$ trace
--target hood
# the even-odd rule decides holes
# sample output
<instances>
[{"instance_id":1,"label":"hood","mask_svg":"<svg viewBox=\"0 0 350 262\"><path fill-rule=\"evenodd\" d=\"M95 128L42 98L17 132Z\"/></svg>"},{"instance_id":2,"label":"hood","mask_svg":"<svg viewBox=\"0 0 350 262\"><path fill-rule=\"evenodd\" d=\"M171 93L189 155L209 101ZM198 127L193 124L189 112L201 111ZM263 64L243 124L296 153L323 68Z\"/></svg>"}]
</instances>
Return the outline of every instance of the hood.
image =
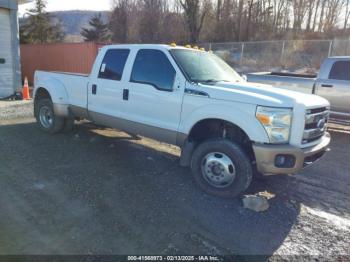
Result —
<instances>
[{"instance_id":1,"label":"hood","mask_svg":"<svg viewBox=\"0 0 350 262\"><path fill-rule=\"evenodd\" d=\"M329 102L323 98L315 95L302 93L278 88L268 85L256 83L240 82L235 83L233 82L219 82L214 85L204 84L200 84L196 87L201 91L208 93L211 98L216 99L233 101L258 105L274 107L289 107L291 108L297 105L303 105L308 108L316 107L329 106Z\"/></svg>"}]
</instances>

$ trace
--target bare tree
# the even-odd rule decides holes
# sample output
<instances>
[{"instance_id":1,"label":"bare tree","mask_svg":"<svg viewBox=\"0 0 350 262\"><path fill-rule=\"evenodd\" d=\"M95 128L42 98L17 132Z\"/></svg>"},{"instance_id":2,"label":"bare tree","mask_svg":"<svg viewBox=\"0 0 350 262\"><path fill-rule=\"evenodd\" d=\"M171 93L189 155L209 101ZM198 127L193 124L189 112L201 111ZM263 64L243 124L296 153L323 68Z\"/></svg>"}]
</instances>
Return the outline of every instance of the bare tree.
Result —
<instances>
[{"instance_id":1,"label":"bare tree","mask_svg":"<svg viewBox=\"0 0 350 262\"><path fill-rule=\"evenodd\" d=\"M129 17L130 9L130 5L132 4L130 0L114 0L114 6L110 17L109 26L110 30L112 34L112 41L122 43L128 42Z\"/></svg>"},{"instance_id":2,"label":"bare tree","mask_svg":"<svg viewBox=\"0 0 350 262\"><path fill-rule=\"evenodd\" d=\"M199 39L200 33L202 29L205 17L207 13L207 6L199 0L179 0L181 5L184 10L184 15L185 19L189 32L189 41L192 43L198 43Z\"/></svg>"},{"instance_id":3,"label":"bare tree","mask_svg":"<svg viewBox=\"0 0 350 262\"><path fill-rule=\"evenodd\" d=\"M322 2L320 14L318 26L318 32L321 32L323 28L323 23L324 15L326 7L327 0L323 0Z\"/></svg>"},{"instance_id":4,"label":"bare tree","mask_svg":"<svg viewBox=\"0 0 350 262\"><path fill-rule=\"evenodd\" d=\"M114 6L109 25L113 36L113 41L120 42L167 42L174 41L178 43L197 43L201 41L215 42L286 39L292 37L311 37L327 38L342 34L347 31L350 14L350 0L175 0L171 1L163 0L114 0Z\"/></svg>"},{"instance_id":5,"label":"bare tree","mask_svg":"<svg viewBox=\"0 0 350 262\"><path fill-rule=\"evenodd\" d=\"M221 36L222 32L221 28L222 17L223 5L223 1L221 0L217 0L215 14L216 12L215 21L215 35L213 36L215 40L219 40L220 41Z\"/></svg>"},{"instance_id":6,"label":"bare tree","mask_svg":"<svg viewBox=\"0 0 350 262\"><path fill-rule=\"evenodd\" d=\"M344 2L345 8L345 13L344 17L345 15L344 22L343 31L345 34L347 27L350 16L350 0L345 0L345 4Z\"/></svg>"},{"instance_id":7,"label":"bare tree","mask_svg":"<svg viewBox=\"0 0 350 262\"><path fill-rule=\"evenodd\" d=\"M243 19L244 1L242 0L238 0L238 12L236 22L236 39L237 41L241 41L241 39Z\"/></svg>"},{"instance_id":8,"label":"bare tree","mask_svg":"<svg viewBox=\"0 0 350 262\"><path fill-rule=\"evenodd\" d=\"M285 0L273 0L273 21L274 33L278 32L281 27L282 20L283 16L283 11L284 9L287 5L287 1Z\"/></svg>"},{"instance_id":9,"label":"bare tree","mask_svg":"<svg viewBox=\"0 0 350 262\"><path fill-rule=\"evenodd\" d=\"M141 17L139 27L139 33L141 41L146 43L159 42L160 40L160 27L162 19L163 12L163 8L164 0L143 0L141 3L141 8L140 15Z\"/></svg>"},{"instance_id":10,"label":"bare tree","mask_svg":"<svg viewBox=\"0 0 350 262\"><path fill-rule=\"evenodd\" d=\"M312 27L312 31L315 31L316 27L316 23L318 14L319 7L320 5L320 1L322 0L317 0L316 3L315 7L313 11L313 15L314 17Z\"/></svg>"},{"instance_id":11,"label":"bare tree","mask_svg":"<svg viewBox=\"0 0 350 262\"><path fill-rule=\"evenodd\" d=\"M336 26L338 19L339 14L342 8L344 2L341 0L328 0L328 4L327 8L326 15L324 23L324 28L323 28L325 32L331 32L334 28L335 30Z\"/></svg>"},{"instance_id":12,"label":"bare tree","mask_svg":"<svg viewBox=\"0 0 350 262\"><path fill-rule=\"evenodd\" d=\"M312 19L313 14L315 11L314 7L316 2L313 0L308 0L307 3L307 19L306 30L308 33L311 29L311 25Z\"/></svg>"},{"instance_id":13,"label":"bare tree","mask_svg":"<svg viewBox=\"0 0 350 262\"><path fill-rule=\"evenodd\" d=\"M252 17L252 15L254 4L254 0L249 0L248 5L247 17L246 30L246 40L249 40L250 38L250 29Z\"/></svg>"},{"instance_id":14,"label":"bare tree","mask_svg":"<svg viewBox=\"0 0 350 262\"><path fill-rule=\"evenodd\" d=\"M307 1L305 0L292 0L292 4L293 12L294 19L293 28L295 32L300 32L302 28L302 23L303 25L304 20L307 10Z\"/></svg>"}]
</instances>

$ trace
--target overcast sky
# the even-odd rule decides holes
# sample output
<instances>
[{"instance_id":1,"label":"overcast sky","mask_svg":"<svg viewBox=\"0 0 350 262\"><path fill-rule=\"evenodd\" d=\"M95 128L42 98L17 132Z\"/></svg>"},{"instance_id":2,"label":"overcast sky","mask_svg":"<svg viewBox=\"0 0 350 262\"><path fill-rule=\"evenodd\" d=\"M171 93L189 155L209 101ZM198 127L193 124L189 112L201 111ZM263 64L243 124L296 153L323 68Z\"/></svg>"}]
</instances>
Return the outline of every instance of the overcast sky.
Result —
<instances>
[{"instance_id":1,"label":"overcast sky","mask_svg":"<svg viewBox=\"0 0 350 262\"><path fill-rule=\"evenodd\" d=\"M95 10L99 11L104 10L110 10L111 8L111 4L112 0L47 0L47 11L71 10ZM33 3L28 3L30 4L24 4L19 6L19 15L22 16L26 11L26 9L29 9L33 7Z\"/></svg>"}]
</instances>

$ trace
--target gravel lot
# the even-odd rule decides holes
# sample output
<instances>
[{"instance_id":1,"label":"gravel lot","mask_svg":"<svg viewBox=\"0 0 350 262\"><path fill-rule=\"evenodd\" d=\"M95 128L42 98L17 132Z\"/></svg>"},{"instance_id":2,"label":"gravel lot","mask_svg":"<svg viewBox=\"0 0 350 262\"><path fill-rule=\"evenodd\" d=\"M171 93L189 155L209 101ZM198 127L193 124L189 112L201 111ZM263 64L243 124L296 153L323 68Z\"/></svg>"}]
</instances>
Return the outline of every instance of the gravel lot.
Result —
<instances>
[{"instance_id":1,"label":"gravel lot","mask_svg":"<svg viewBox=\"0 0 350 262\"><path fill-rule=\"evenodd\" d=\"M32 111L33 106L33 102L32 100L28 101L1 101L0 99L0 120L3 120L17 118L22 117L22 118L26 117L30 117L33 116L33 109Z\"/></svg>"},{"instance_id":2,"label":"gravel lot","mask_svg":"<svg viewBox=\"0 0 350 262\"><path fill-rule=\"evenodd\" d=\"M0 120L0 209L0 254L194 254L262 254L331 256L336 255L350 255L350 140L350 131L335 125L331 131L333 139L330 152L317 164L294 176L277 176L254 182L249 189L250 194L267 190L277 196L270 201L270 207L266 212L258 213L242 208L241 199L225 200L205 195L196 187L188 170L178 166L179 150L175 147L146 139L135 141L124 133L109 129L101 129L85 122L80 122L72 133L52 136L41 132L32 117Z\"/></svg>"}]
</instances>

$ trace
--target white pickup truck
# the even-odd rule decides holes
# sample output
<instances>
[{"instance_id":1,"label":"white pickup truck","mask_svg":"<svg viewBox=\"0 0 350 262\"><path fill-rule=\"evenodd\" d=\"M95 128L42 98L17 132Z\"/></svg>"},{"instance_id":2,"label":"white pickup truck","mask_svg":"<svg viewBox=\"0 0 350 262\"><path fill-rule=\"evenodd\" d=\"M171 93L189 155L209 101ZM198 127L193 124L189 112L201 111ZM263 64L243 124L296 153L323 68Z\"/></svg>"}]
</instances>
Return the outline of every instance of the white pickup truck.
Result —
<instances>
[{"instance_id":1,"label":"white pickup truck","mask_svg":"<svg viewBox=\"0 0 350 262\"><path fill-rule=\"evenodd\" d=\"M196 182L207 193L223 197L234 197L246 190L250 183L255 170L263 174L291 174L316 161L326 152L331 139L326 129L329 112L329 102L319 96L278 89L270 86L246 82L229 66L214 54L200 50L169 45L112 45L101 48L90 75L38 71L35 73L34 110L39 127L50 134L70 129L74 123L74 119L88 119L97 124L119 129L134 135L140 135L179 146L181 150L180 165L191 167Z\"/></svg>"}]
</instances>

